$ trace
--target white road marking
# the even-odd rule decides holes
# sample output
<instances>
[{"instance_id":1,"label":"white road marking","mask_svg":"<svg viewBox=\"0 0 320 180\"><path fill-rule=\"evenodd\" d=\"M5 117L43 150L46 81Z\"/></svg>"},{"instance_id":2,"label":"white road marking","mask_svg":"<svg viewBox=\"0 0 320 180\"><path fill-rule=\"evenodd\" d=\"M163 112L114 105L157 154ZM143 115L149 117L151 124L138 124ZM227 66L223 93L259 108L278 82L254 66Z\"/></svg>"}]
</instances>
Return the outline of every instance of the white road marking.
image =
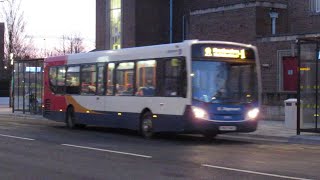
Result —
<instances>
[{"instance_id":1,"label":"white road marking","mask_svg":"<svg viewBox=\"0 0 320 180\"><path fill-rule=\"evenodd\" d=\"M67 144L62 144L60 145L66 146L79 148L93 150L107 152L121 154L127 155L140 157L147 158L152 158L152 156L143 155L139 154L125 152L110 150L97 148L82 146Z\"/></svg>"},{"instance_id":2,"label":"white road marking","mask_svg":"<svg viewBox=\"0 0 320 180\"><path fill-rule=\"evenodd\" d=\"M258 172L253 171L245 170L238 169L225 167L219 166L215 166L207 164L202 164L202 166L214 168L218 169L222 169L232 171L242 172L261 175L268 176L270 176L275 177L288 179L301 180L312 180L310 179L302 178L286 176L273 174Z\"/></svg>"},{"instance_id":3,"label":"white road marking","mask_svg":"<svg viewBox=\"0 0 320 180\"><path fill-rule=\"evenodd\" d=\"M27 140L32 141L36 139L25 138L23 137L14 136L2 134L0 134L0 136L4 137L8 137L18 139Z\"/></svg>"}]
</instances>

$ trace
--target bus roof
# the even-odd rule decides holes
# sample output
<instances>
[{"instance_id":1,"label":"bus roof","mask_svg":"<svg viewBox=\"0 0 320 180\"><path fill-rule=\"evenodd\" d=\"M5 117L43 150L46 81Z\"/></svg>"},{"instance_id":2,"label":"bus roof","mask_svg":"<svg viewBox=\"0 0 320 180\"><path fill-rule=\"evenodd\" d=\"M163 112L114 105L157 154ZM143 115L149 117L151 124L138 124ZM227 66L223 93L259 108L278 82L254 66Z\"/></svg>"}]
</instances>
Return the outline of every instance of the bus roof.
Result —
<instances>
[{"instance_id":1,"label":"bus roof","mask_svg":"<svg viewBox=\"0 0 320 180\"><path fill-rule=\"evenodd\" d=\"M200 44L200 43L204 44L208 43L209 44L219 44L232 45L246 47L255 48L254 46L247 44L238 43L225 41L208 41L190 40L186 40L179 43L166 44L147 46L136 47L126 48L115 50L105 50L93 51L85 53L80 53L63 56L49 57L45 59L45 63L49 63L61 60L61 58L66 59L66 64L76 64L89 63L118 61L119 60L132 60L153 58L162 57L186 56L191 53L189 47L194 44Z\"/></svg>"}]
</instances>

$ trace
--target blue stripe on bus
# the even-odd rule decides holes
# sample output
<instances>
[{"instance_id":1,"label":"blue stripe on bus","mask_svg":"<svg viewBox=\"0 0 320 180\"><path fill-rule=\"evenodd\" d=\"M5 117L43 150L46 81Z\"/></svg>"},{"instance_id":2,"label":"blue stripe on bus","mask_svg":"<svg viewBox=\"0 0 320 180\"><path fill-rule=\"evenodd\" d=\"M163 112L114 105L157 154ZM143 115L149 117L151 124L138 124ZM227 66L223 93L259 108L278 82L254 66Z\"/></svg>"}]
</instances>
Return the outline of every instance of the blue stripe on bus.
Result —
<instances>
[{"instance_id":1,"label":"blue stripe on bus","mask_svg":"<svg viewBox=\"0 0 320 180\"><path fill-rule=\"evenodd\" d=\"M103 112L99 111L99 114L89 113L75 113L76 122L74 123L83 124L101 126L109 127L114 128L120 128L136 130L140 130L140 113L121 113L121 115L118 115L118 112ZM153 118L153 123L155 128L154 131L157 132L165 132L163 131L172 132L182 132L184 129L184 115L179 116L175 115L157 115L157 118ZM45 115L46 118L60 122L65 122L65 112L51 112L50 115Z\"/></svg>"},{"instance_id":2,"label":"blue stripe on bus","mask_svg":"<svg viewBox=\"0 0 320 180\"><path fill-rule=\"evenodd\" d=\"M257 121L251 121L235 122L234 117L232 122L228 122L228 120L217 122L210 121L198 119L194 118L190 106L188 106L184 115L179 116L177 115L162 115L157 114L157 118L153 118L154 132L177 132L196 133L200 133L209 130L214 131L218 131L219 126L237 126L237 132L251 132L256 130L257 125ZM102 126L114 128L121 128L135 130L140 130L140 113L122 113L120 117L117 112L99 112L99 114L89 113L75 113L76 123L81 124L94 125L98 126ZM45 115L46 118L57 121L65 122L65 112L50 112L49 115Z\"/></svg>"}]
</instances>

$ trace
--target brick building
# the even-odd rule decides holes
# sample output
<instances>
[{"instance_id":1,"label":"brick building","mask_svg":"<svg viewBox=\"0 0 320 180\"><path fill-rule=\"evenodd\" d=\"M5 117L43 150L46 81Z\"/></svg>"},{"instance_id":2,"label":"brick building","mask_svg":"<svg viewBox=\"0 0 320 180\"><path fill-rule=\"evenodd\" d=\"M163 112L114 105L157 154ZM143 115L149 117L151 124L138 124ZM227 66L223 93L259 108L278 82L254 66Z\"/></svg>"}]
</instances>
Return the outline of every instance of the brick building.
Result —
<instances>
[{"instance_id":1,"label":"brick building","mask_svg":"<svg viewBox=\"0 0 320 180\"><path fill-rule=\"evenodd\" d=\"M249 43L257 46L259 51L262 68L263 90L265 103L278 103L283 104L282 100L295 95L297 79L296 39L300 37L305 37L320 36L320 0L202 0L96 0L97 11L96 26L96 45L97 49L112 49L183 41L185 39L216 40L234 41L244 43Z\"/></svg>"}]
</instances>

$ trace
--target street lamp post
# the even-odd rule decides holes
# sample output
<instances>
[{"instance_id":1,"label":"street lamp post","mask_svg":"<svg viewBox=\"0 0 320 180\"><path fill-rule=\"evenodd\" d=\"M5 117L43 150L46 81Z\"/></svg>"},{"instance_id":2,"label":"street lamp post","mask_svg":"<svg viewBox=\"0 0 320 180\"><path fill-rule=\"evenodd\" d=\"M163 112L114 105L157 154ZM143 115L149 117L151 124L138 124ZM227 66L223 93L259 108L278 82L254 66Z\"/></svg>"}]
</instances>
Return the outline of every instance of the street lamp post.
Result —
<instances>
[{"instance_id":1,"label":"street lamp post","mask_svg":"<svg viewBox=\"0 0 320 180\"><path fill-rule=\"evenodd\" d=\"M10 84L9 93L10 91L9 100L9 107L13 107L14 91L14 54L12 53L10 53L9 56L10 63L11 69L10 68L11 72L11 81L9 82Z\"/></svg>"}]
</instances>

